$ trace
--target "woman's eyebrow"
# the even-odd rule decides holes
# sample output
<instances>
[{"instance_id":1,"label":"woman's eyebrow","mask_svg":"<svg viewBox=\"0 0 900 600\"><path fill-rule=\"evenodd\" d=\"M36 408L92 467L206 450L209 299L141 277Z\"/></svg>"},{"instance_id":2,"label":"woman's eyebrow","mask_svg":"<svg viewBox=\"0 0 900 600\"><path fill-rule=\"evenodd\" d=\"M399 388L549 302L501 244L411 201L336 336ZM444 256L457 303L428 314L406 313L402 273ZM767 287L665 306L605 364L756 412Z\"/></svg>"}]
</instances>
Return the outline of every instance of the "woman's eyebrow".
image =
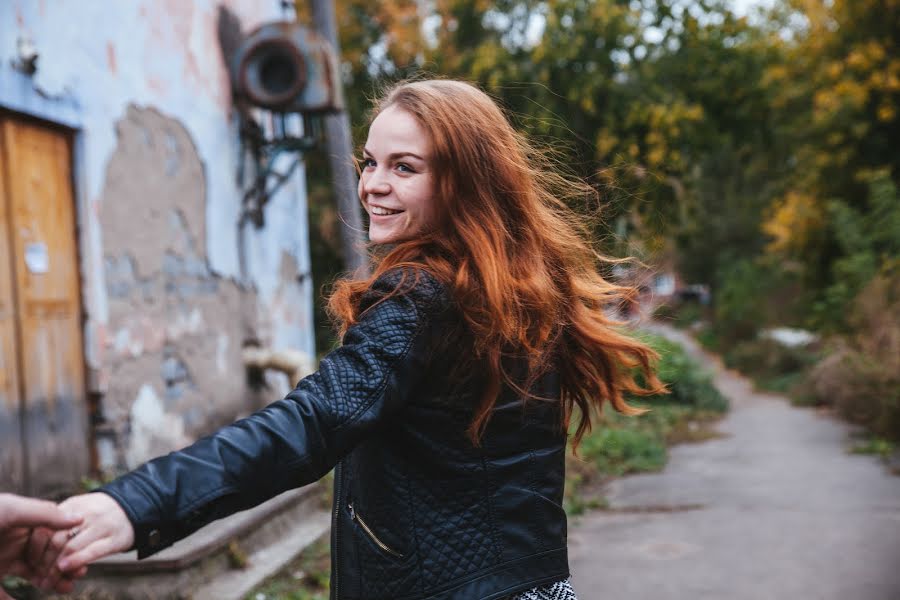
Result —
<instances>
[{"instance_id":1,"label":"woman's eyebrow","mask_svg":"<svg viewBox=\"0 0 900 600\"><path fill-rule=\"evenodd\" d=\"M396 152L388 155L388 160L394 160L403 157L409 156L417 159L422 161L426 160L424 158L414 153L410 152ZM363 153L372 157L372 153L368 150L364 148Z\"/></svg>"}]
</instances>

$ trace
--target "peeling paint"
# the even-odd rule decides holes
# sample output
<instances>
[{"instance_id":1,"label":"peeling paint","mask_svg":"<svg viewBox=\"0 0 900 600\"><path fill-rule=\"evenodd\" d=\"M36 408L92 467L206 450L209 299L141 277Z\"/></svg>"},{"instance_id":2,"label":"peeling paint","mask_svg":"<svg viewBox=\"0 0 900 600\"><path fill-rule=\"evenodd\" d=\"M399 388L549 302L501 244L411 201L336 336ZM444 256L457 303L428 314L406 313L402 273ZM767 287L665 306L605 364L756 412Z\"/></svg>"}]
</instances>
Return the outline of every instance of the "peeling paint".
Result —
<instances>
[{"instance_id":1,"label":"peeling paint","mask_svg":"<svg viewBox=\"0 0 900 600\"><path fill-rule=\"evenodd\" d=\"M230 342L230 338L225 334L219 334L218 339L216 357L216 365L218 373L222 375L227 372L228 368L227 354Z\"/></svg>"},{"instance_id":2,"label":"peeling paint","mask_svg":"<svg viewBox=\"0 0 900 600\"><path fill-rule=\"evenodd\" d=\"M130 107L125 118L118 123L119 144L109 163L99 217L103 228L109 320L112 331L110 399L135 397L148 385L159 386L168 412L189 417L182 424L188 435L207 433L211 423L218 423L250 409L240 357L240 341L257 335L256 314L261 311L255 291L211 272L205 252L206 177L191 137L181 124L153 109ZM130 442L136 433L134 420L143 418L124 406L117 406L115 424L128 446L126 460L128 464L150 446L143 442ZM127 412L132 431L128 434L122 418Z\"/></svg>"},{"instance_id":3,"label":"peeling paint","mask_svg":"<svg viewBox=\"0 0 900 600\"><path fill-rule=\"evenodd\" d=\"M129 418L132 426L126 453L126 463L129 468L135 468L151 457L167 452L174 448L180 448L190 443L190 439L186 434L183 420L179 415L166 412L162 402L151 385L143 385L131 407Z\"/></svg>"},{"instance_id":4,"label":"peeling paint","mask_svg":"<svg viewBox=\"0 0 900 600\"><path fill-rule=\"evenodd\" d=\"M112 42L107 42L106 48L107 64L109 70L112 75L115 76L117 72L117 65L116 60L115 47Z\"/></svg>"},{"instance_id":5,"label":"peeling paint","mask_svg":"<svg viewBox=\"0 0 900 600\"><path fill-rule=\"evenodd\" d=\"M247 281L240 281L238 221L242 194L234 178L239 160L228 75L217 43L217 20L220 3L238 16L245 31L281 15L278 4L265 0L178 0L99 3L59 0L44 14L43 1L14 0L0 3L0 39L14 40L23 33L31 37L41 57L35 75L29 78L11 69L16 44L0 45L0 106L77 129L74 178L78 195L84 307L86 312L85 353L93 392L102 393L102 407L115 436L99 450L104 465L128 466L169 450L270 401L246 388L241 359L242 341L254 337L265 345L313 353L312 302L308 245L303 169L266 205L266 228L246 231Z\"/></svg>"}]
</instances>

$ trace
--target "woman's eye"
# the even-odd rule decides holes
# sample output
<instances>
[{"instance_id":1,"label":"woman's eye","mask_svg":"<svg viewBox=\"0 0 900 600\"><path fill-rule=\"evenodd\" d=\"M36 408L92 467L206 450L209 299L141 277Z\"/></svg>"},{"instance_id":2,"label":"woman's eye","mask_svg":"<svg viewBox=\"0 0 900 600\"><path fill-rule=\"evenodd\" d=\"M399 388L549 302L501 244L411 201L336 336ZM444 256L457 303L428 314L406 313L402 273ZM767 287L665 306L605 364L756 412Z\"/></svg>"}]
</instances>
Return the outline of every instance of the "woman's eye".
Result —
<instances>
[{"instance_id":1,"label":"woman's eye","mask_svg":"<svg viewBox=\"0 0 900 600\"><path fill-rule=\"evenodd\" d=\"M398 163L396 167L399 171L404 172L411 173L415 171L408 165L404 163Z\"/></svg>"},{"instance_id":2,"label":"woman's eye","mask_svg":"<svg viewBox=\"0 0 900 600\"><path fill-rule=\"evenodd\" d=\"M374 159L370 158L363 158L362 163L363 168L374 168L376 165Z\"/></svg>"}]
</instances>

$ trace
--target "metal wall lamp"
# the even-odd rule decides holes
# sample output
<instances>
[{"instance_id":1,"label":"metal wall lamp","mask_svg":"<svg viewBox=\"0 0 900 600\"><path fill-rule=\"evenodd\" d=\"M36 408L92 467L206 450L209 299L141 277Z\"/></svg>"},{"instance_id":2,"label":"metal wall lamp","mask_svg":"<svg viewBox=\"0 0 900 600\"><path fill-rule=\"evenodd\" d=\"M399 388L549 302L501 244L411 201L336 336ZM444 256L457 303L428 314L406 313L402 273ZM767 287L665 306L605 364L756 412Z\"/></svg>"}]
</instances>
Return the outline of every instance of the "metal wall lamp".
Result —
<instances>
[{"instance_id":1,"label":"metal wall lamp","mask_svg":"<svg viewBox=\"0 0 900 600\"><path fill-rule=\"evenodd\" d=\"M293 174L305 154L316 147L321 137L322 119L325 115L343 110L344 104L339 78L338 59L331 45L315 32L295 22L273 22L264 24L243 38L232 59L230 74L239 121L240 159L237 176L239 186L245 188L240 225L248 221L261 228L264 224L264 208L267 202ZM244 171L248 161L252 171L249 175ZM289 156L290 160L285 167L282 156Z\"/></svg>"}]
</instances>

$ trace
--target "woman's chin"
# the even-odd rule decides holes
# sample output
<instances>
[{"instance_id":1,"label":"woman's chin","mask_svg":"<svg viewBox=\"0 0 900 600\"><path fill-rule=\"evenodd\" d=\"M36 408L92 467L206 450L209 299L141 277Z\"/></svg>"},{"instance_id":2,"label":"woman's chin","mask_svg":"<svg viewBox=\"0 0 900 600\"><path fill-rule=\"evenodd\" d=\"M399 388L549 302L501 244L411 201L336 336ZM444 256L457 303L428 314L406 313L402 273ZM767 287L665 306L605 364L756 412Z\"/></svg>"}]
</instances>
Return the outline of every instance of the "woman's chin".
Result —
<instances>
[{"instance_id":1,"label":"woman's chin","mask_svg":"<svg viewBox=\"0 0 900 600\"><path fill-rule=\"evenodd\" d=\"M390 230L374 229L370 228L369 233L369 239L371 243L378 244L392 244L401 241L403 237L400 232Z\"/></svg>"}]
</instances>

